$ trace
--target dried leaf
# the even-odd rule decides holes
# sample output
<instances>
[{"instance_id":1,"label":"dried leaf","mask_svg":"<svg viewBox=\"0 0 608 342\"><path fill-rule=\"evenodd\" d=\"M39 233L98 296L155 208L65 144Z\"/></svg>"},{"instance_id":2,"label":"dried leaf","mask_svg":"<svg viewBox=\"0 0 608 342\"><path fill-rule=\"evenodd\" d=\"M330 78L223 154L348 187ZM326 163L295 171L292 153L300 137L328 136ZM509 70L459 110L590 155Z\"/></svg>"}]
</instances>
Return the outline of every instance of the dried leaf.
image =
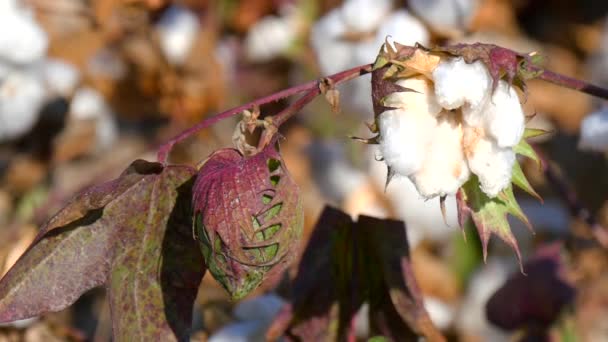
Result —
<instances>
[{"instance_id":1,"label":"dried leaf","mask_svg":"<svg viewBox=\"0 0 608 342\"><path fill-rule=\"evenodd\" d=\"M109 295L115 340L187 340L191 323L192 305L205 269L202 257L190 235L190 197L193 169L185 166L169 166L137 160L117 179L91 188L78 195L45 225L29 248L0 282L0 322L12 321L62 309L73 303L84 291L106 283Z\"/></svg>"},{"instance_id":2,"label":"dried leaf","mask_svg":"<svg viewBox=\"0 0 608 342\"><path fill-rule=\"evenodd\" d=\"M250 157L245 157L233 149L223 149L215 152L203 164L198 174L194 189L195 226L201 249L211 273L226 289L234 299L242 298L255 288L266 278L278 276L289 265L295 254L303 226L303 211L298 187L289 174L283 163L275 142L268 145L261 152Z\"/></svg>"}]
</instances>

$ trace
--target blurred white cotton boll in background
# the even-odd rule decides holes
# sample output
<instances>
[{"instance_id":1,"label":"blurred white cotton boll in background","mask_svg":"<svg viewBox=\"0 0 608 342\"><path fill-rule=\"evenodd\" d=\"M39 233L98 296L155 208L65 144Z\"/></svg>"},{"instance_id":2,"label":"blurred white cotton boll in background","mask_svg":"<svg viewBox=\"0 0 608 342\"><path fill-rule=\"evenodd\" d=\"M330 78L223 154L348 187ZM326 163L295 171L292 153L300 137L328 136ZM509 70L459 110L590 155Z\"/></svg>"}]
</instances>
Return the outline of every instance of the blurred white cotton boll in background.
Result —
<instances>
[{"instance_id":1,"label":"blurred white cotton boll in background","mask_svg":"<svg viewBox=\"0 0 608 342\"><path fill-rule=\"evenodd\" d=\"M118 136L118 129L112 112L102 95L92 88L84 87L76 90L70 105L70 114L72 119L79 120L91 120L95 121L96 129L96 148L100 151L111 146Z\"/></svg>"},{"instance_id":2,"label":"blurred white cotton boll in background","mask_svg":"<svg viewBox=\"0 0 608 342\"><path fill-rule=\"evenodd\" d=\"M396 175L392 179L385 192L395 212L396 218L405 221L407 227L408 241L412 250L424 239L436 242L446 242L455 234L460 234L460 230L457 219L456 205L455 196L447 196L445 201L446 215L446 220L443 218L440 207L439 199L427 200L421 197L413 183L406 177ZM376 186L383 189L386 183L387 171L385 163L374 159L374 153L378 153L377 148L370 148L370 158L369 172Z\"/></svg>"},{"instance_id":3,"label":"blurred white cotton boll in background","mask_svg":"<svg viewBox=\"0 0 608 342\"><path fill-rule=\"evenodd\" d=\"M0 59L12 63L22 65L31 63L37 61L45 56L48 44L48 40L47 35L34 19L33 14L27 8L19 6L16 2L8 0L2 0L3 4L0 8L0 42Z\"/></svg>"},{"instance_id":4,"label":"blurred white cotton boll in background","mask_svg":"<svg viewBox=\"0 0 608 342\"><path fill-rule=\"evenodd\" d=\"M56 59L48 59L43 62L42 70L47 88L53 95L58 95L66 97L70 96L74 91L80 80L80 74L77 68L72 64Z\"/></svg>"},{"instance_id":5,"label":"blurred white cotton boll in background","mask_svg":"<svg viewBox=\"0 0 608 342\"><path fill-rule=\"evenodd\" d=\"M270 321L278 314L285 302L282 298L274 294L270 293L270 294L263 295L242 301L235 307L233 313L236 318L240 320L259 320Z\"/></svg>"},{"instance_id":6,"label":"blurred white cotton boll in background","mask_svg":"<svg viewBox=\"0 0 608 342\"><path fill-rule=\"evenodd\" d=\"M31 73L16 70L7 75L0 83L0 142L17 138L29 131L38 119L39 113L45 99L46 93L45 89L40 79Z\"/></svg>"},{"instance_id":7,"label":"blurred white cotton boll in background","mask_svg":"<svg viewBox=\"0 0 608 342\"><path fill-rule=\"evenodd\" d=\"M263 62L279 56L287 50L297 37L300 24L299 14L295 8L285 7L280 16L266 16L259 20L248 32L245 41L246 52L249 59L255 62Z\"/></svg>"},{"instance_id":8,"label":"blurred white cotton boll in background","mask_svg":"<svg viewBox=\"0 0 608 342\"><path fill-rule=\"evenodd\" d=\"M196 39L200 26L197 16L190 10L184 7L177 5L172 5L164 12L156 25L156 29L158 33L160 41L160 46L166 58L171 64L178 65L182 64L188 56Z\"/></svg>"},{"instance_id":9,"label":"blurred white cotton boll in background","mask_svg":"<svg viewBox=\"0 0 608 342\"><path fill-rule=\"evenodd\" d=\"M265 334L267 326L261 321L246 321L244 322L238 322L229 324L223 327L209 337L208 342L261 342L265 341Z\"/></svg>"},{"instance_id":10,"label":"blurred white cotton boll in background","mask_svg":"<svg viewBox=\"0 0 608 342\"><path fill-rule=\"evenodd\" d=\"M455 311L454 307L439 299L431 296L424 296L424 306L428 313L433 323L437 328L441 330L445 330L449 328L453 321L455 315Z\"/></svg>"},{"instance_id":11,"label":"blurred white cotton boll in background","mask_svg":"<svg viewBox=\"0 0 608 342\"><path fill-rule=\"evenodd\" d=\"M380 24L382 20L391 9L392 5L392 0L346 0L340 9L341 17L347 28L347 30L353 33L364 33L374 31Z\"/></svg>"},{"instance_id":12,"label":"blurred white cotton boll in background","mask_svg":"<svg viewBox=\"0 0 608 342\"><path fill-rule=\"evenodd\" d=\"M581 124L580 133L579 148L585 150L589 150L601 152L608 152L608 107L606 107L601 110L590 114L583 119Z\"/></svg>"},{"instance_id":13,"label":"blurred white cotton boll in background","mask_svg":"<svg viewBox=\"0 0 608 342\"><path fill-rule=\"evenodd\" d=\"M480 0L409 0L408 3L413 12L417 14L435 30L442 33L452 35L465 31L474 15Z\"/></svg>"}]
</instances>

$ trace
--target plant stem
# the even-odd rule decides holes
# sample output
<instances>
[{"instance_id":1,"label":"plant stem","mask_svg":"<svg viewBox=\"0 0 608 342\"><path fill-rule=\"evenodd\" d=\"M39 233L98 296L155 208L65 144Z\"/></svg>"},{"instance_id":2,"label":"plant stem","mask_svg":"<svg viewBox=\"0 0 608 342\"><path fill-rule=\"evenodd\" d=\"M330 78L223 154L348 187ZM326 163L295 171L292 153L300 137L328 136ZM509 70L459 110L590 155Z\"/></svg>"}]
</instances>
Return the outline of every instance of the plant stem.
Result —
<instances>
[{"instance_id":1,"label":"plant stem","mask_svg":"<svg viewBox=\"0 0 608 342\"><path fill-rule=\"evenodd\" d=\"M608 89L603 88L593 84L577 79L570 77L548 70L543 70L539 68L533 68L537 71L543 71L537 78L562 87L569 88L575 90L600 98L608 100Z\"/></svg>"},{"instance_id":2,"label":"plant stem","mask_svg":"<svg viewBox=\"0 0 608 342\"><path fill-rule=\"evenodd\" d=\"M307 94L278 114L274 120L274 124L278 127L316 97L320 92L319 84L324 79L330 79L335 86L341 83L371 72L372 68L372 64L365 64L332 75L325 78L315 80L283 90L267 96L217 114L204 120L175 136L167 142L160 146L157 154L157 158L160 163L166 164L168 156L174 145L186 139L199 131L212 125L220 121L239 114L245 110L250 109L254 107L273 102L304 92L308 92Z\"/></svg>"}]
</instances>

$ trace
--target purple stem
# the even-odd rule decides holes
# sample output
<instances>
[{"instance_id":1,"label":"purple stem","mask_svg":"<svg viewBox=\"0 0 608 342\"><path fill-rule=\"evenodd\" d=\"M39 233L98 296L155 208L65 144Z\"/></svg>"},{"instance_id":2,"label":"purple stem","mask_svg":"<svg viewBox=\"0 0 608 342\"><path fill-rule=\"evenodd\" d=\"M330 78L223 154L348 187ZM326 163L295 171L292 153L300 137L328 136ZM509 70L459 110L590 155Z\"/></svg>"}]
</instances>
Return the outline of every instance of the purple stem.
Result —
<instances>
[{"instance_id":1,"label":"purple stem","mask_svg":"<svg viewBox=\"0 0 608 342\"><path fill-rule=\"evenodd\" d=\"M280 100L296 94L308 91L308 93L288 108L278 114L275 123L277 127L284 122L290 117L296 114L298 110L314 99L320 92L319 84L322 79L319 79L286 89L270 95L220 113L206 119L180 133L159 147L157 154L157 158L160 163L166 164L168 156L174 145L182 141L201 130L210 126L220 121L239 114L245 110L258 106ZM334 85L338 84L371 72L372 68L372 64L365 64L325 77L332 81ZM294 110L290 109L295 106Z\"/></svg>"},{"instance_id":2,"label":"purple stem","mask_svg":"<svg viewBox=\"0 0 608 342\"><path fill-rule=\"evenodd\" d=\"M543 70L541 74L537 78L554 84L560 86L572 89L597 97L608 100L608 89L603 88L587 82L573 78L563 75L547 70ZM541 71L543 69L535 68L537 71Z\"/></svg>"}]
</instances>

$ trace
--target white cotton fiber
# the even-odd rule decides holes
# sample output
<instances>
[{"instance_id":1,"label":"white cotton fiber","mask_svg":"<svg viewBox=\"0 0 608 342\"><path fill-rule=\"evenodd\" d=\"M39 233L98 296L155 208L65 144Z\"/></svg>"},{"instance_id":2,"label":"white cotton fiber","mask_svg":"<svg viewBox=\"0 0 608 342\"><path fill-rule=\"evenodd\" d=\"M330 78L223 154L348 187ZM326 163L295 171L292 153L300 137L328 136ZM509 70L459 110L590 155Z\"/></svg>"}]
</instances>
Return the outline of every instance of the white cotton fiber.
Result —
<instances>
[{"instance_id":1,"label":"white cotton fiber","mask_svg":"<svg viewBox=\"0 0 608 342\"><path fill-rule=\"evenodd\" d=\"M487 69L481 61L477 61L471 64L466 63L462 58L451 58L440 63L433 72L432 75L435 85L435 93L439 104L446 109L454 109L462 107L464 119L469 125L477 126L481 120L481 111L490 95L491 87L491 78Z\"/></svg>"},{"instance_id":2,"label":"white cotton fiber","mask_svg":"<svg viewBox=\"0 0 608 342\"><path fill-rule=\"evenodd\" d=\"M464 143L469 167L471 171L478 176L480 182L480 186L483 192L490 197L495 197L502 190L508 186L511 181L512 168L515 161L515 154L511 148L501 148L493 140L477 132L473 129L467 129L465 132L465 139Z\"/></svg>"},{"instance_id":3,"label":"white cotton fiber","mask_svg":"<svg viewBox=\"0 0 608 342\"><path fill-rule=\"evenodd\" d=\"M73 65L58 59L46 59L43 64L42 70L47 88L52 93L56 95L66 96L66 97L72 94L80 80L80 75L78 69Z\"/></svg>"},{"instance_id":4,"label":"white cotton fiber","mask_svg":"<svg viewBox=\"0 0 608 342\"><path fill-rule=\"evenodd\" d=\"M411 176L411 178L419 192L424 198L431 198L437 196L452 195L456 193L459 187L463 185L470 175L468 167L463 155L462 144L463 133L460 124L453 118L448 117L452 113L443 113L432 135L432 140L424 154L423 166Z\"/></svg>"},{"instance_id":5,"label":"white cotton fiber","mask_svg":"<svg viewBox=\"0 0 608 342\"><path fill-rule=\"evenodd\" d=\"M436 31L447 33L463 31L467 28L478 6L479 0L409 0L408 3L413 12L422 18Z\"/></svg>"},{"instance_id":6,"label":"white cotton fiber","mask_svg":"<svg viewBox=\"0 0 608 342\"><path fill-rule=\"evenodd\" d=\"M501 80L493 94L490 101L488 101L483 111L485 126L487 131L496 141L499 147L512 147L518 144L523 134L525 127L525 116L518 96L513 86L511 86L505 81Z\"/></svg>"},{"instance_id":7,"label":"white cotton fiber","mask_svg":"<svg viewBox=\"0 0 608 342\"><path fill-rule=\"evenodd\" d=\"M426 154L426 149L433 136L434 129L436 124L436 119L427 113L410 112L402 109L396 109L383 112L378 118L378 123L380 131L380 151L387 165L398 174L407 176L420 169Z\"/></svg>"},{"instance_id":8,"label":"white cotton fiber","mask_svg":"<svg viewBox=\"0 0 608 342\"><path fill-rule=\"evenodd\" d=\"M389 12L392 6L392 0L346 0L340 8L340 12L342 19L348 30L354 33L361 33L370 32L376 29L383 19Z\"/></svg>"},{"instance_id":9,"label":"white cotton fiber","mask_svg":"<svg viewBox=\"0 0 608 342\"><path fill-rule=\"evenodd\" d=\"M343 70L347 68L356 66L356 62L353 59L352 43L346 42L340 38L347 32L347 28L341 17L339 9L334 9L315 23L311 31L311 43L316 55L322 73L327 74L332 74Z\"/></svg>"},{"instance_id":10,"label":"white cotton fiber","mask_svg":"<svg viewBox=\"0 0 608 342\"><path fill-rule=\"evenodd\" d=\"M6 6L0 10L0 60L21 65L32 63L39 60L45 56L48 44L48 39L45 31L37 23L30 12L26 9L14 6Z\"/></svg>"},{"instance_id":11,"label":"white cotton fiber","mask_svg":"<svg viewBox=\"0 0 608 342\"><path fill-rule=\"evenodd\" d=\"M432 87L432 83L428 80L421 76L419 77L414 77L397 81L396 84L400 86L412 90L410 91L396 92L389 95L382 100L385 107L399 108L422 113L427 113L430 115L435 116L441 112L442 108L437 102Z\"/></svg>"},{"instance_id":12,"label":"white cotton fiber","mask_svg":"<svg viewBox=\"0 0 608 342\"><path fill-rule=\"evenodd\" d=\"M39 113L46 96L46 92L42 83L39 78L25 71L16 71L10 73L4 78L0 84L0 142L17 138L28 132L38 119Z\"/></svg>"},{"instance_id":13,"label":"white cotton fiber","mask_svg":"<svg viewBox=\"0 0 608 342\"><path fill-rule=\"evenodd\" d=\"M160 47L168 61L173 64L178 65L184 63L189 54L196 39L200 26L197 16L191 11L185 7L177 5L171 5L162 15L156 26L160 41Z\"/></svg>"},{"instance_id":14,"label":"white cotton fiber","mask_svg":"<svg viewBox=\"0 0 608 342\"><path fill-rule=\"evenodd\" d=\"M604 108L604 109L593 113L585 117L582 121L580 131L579 149L590 150L602 152L608 152L608 108Z\"/></svg>"},{"instance_id":15,"label":"white cotton fiber","mask_svg":"<svg viewBox=\"0 0 608 342\"><path fill-rule=\"evenodd\" d=\"M291 19L287 17L271 16L266 16L258 21L248 32L245 42L246 52L249 59L256 62L260 62L267 61L278 56L289 48L290 45L296 36L295 26L292 23Z\"/></svg>"},{"instance_id":16,"label":"white cotton fiber","mask_svg":"<svg viewBox=\"0 0 608 342\"><path fill-rule=\"evenodd\" d=\"M424 44L428 44L430 34L422 22L413 16L406 10L398 10L394 12L383 21L377 32L376 42L380 42L380 44L385 41L387 36L391 37L393 41L397 42L403 45L413 45L417 43ZM380 45L377 46L376 50L378 50Z\"/></svg>"}]
</instances>

